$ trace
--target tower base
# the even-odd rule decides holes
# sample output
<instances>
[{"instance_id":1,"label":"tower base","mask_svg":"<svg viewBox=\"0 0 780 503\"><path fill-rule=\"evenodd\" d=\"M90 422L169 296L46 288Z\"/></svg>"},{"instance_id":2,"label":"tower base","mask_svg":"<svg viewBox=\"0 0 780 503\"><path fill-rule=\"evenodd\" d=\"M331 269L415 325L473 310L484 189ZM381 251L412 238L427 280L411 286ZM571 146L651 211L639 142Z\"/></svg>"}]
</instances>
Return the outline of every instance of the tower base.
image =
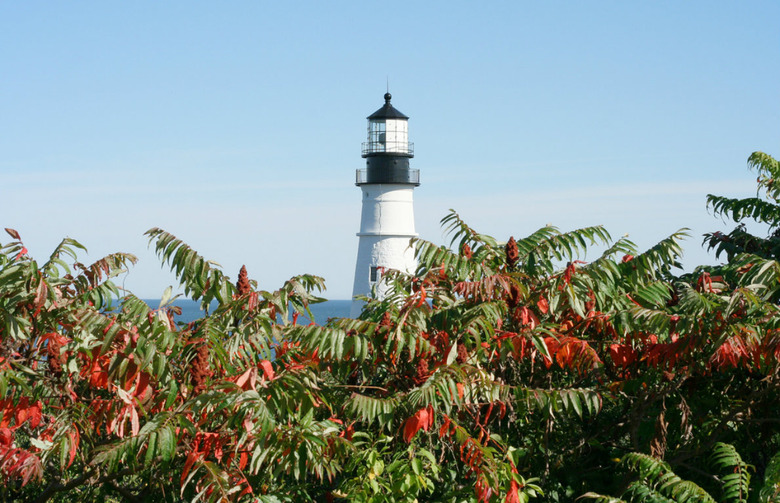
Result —
<instances>
[{"instance_id":1,"label":"tower base","mask_svg":"<svg viewBox=\"0 0 780 503\"><path fill-rule=\"evenodd\" d=\"M416 262L413 249L410 245L410 240L415 234L398 235L357 234L360 238L353 287L353 299L349 316L354 319L360 315L365 302L354 298L357 295L369 295L375 298L383 298L388 287L382 280L382 275L386 270L393 269L412 274L416 268Z\"/></svg>"}]
</instances>

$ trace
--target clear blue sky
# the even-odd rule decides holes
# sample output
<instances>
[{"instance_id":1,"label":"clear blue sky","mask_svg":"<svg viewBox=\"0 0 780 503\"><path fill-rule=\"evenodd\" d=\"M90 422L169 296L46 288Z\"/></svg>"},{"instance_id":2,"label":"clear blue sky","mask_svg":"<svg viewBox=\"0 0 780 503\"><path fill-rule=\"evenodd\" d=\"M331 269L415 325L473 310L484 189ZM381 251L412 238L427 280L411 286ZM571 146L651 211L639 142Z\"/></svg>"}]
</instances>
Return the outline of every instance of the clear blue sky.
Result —
<instances>
[{"instance_id":1,"label":"clear blue sky","mask_svg":"<svg viewBox=\"0 0 780 503\"><path fill-rule=\"evenodd\" d=\"M701 233L725 227L705 210L706 193L745 196L754 191L754 177L744 163L754 149L780 156L780 3L775 1L559 2L9 2L0 3L0 226L17 228L33 255L44 260L63 236L74 237L89 248L88 261L117 250L137 254L141 262L120 282L142 297L159 297L173 279L148 248L142 232L156 225L174 233L235 277L242 263L263 289L275 289L289 276L306 272L325 276L331 299L350 298L360 211L360 191L353 184L366 131L365 117L381 106L388 76L395 106L410 117L410 135L417 149L413 167L421 169L422 184L415 192L417 229L423 238L444 242L438 221L453 207L473 226L500 239L523 236L549 222L565 230L602 223L616 237L626 234L646 248L683 226L694 230L686 245L686 266L713 261L701 248Z\"/></svg>"}]
</instances>

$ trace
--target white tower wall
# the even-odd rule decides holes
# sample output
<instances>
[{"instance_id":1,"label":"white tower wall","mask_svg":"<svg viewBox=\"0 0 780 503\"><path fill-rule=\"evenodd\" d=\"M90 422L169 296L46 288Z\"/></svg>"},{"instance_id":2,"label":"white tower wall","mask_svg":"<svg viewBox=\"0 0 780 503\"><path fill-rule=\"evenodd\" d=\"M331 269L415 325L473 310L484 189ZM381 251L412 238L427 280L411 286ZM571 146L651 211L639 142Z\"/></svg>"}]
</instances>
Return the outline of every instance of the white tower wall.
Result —
<instances>
[{"instance_id":1,"label":"white tower wall","mask_svg":"<svg viewBox=\"0 0 780 503\"><path fill-rule=\"evenodd\" d=\"M381 270L394 269L413 274L416 267L413 250L410 246L410 238L417 236L414 225L413 202L413 186L398 184L362 184L362 208L358 250L353 289L353 297L357 295L369 295L373 293L380 299L385 291L381 281ZM357 317L363 305L362 301L353 300L350 316ZM372 268L377 268L375 280L372 282Z\"/></svg>"}]
</instances>

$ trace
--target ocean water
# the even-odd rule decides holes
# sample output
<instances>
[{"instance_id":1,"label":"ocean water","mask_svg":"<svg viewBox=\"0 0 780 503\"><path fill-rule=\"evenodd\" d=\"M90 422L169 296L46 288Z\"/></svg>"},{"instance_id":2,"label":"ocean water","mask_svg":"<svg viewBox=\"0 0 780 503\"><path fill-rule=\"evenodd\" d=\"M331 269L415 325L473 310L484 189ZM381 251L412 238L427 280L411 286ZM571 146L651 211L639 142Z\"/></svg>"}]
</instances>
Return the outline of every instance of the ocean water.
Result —
<instances>
[{"instance_id":1,"label":"ocean water","mask_svg":"<svg viewBox=\"0 0 780 503\"><path fill-rule=\"evenodd\" d=\"M344 318L349 317L351 304L351 300L328 300L328 301L310 306L314 322L319 325L324 325L329 318ZM205 314L200 308L200 303L189 299L176 299L173 304L182 308L182 314L176 317L176 321L188 323L201 317ZM159 305L159 299L143 299L150 307L155 308ZM308 324L312 321L302 314L298 319L298 324Z\"/></svg>"}]
</instances>

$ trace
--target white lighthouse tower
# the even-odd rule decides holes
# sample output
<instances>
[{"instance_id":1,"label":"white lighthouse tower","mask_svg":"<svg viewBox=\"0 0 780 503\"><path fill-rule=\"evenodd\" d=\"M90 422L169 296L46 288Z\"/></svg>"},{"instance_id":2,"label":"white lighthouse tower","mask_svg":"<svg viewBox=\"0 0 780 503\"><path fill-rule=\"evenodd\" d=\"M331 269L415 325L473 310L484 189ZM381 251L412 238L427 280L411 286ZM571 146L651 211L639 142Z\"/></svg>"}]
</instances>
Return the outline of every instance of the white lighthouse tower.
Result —
<instances>
[{"instance_id":1,"label":"white lighthouse tower","mask_svg":"<svg viewBox=\"0 0 780 503\"><path fill-rule=\"evenodd\" d=\"M354 280L353 297L350 316L354 318L360 314L363 303L353 298L358 295L373 295L378 298L382 298L385 288L381 281L382 272L391 269L412 273L416 267L414 252L410 245L410 238L417 236L415 232L413 205L413 188L419 185L419 170L409 168L409 159L413 157L413 144L408 141L408 117L390 105L391 93L385 93L385 105L368 117L368 141L363 143L362 157L366 158L366 168L357 170L355 183L362 189L362 208L358 250Z\"/></svg>"}]
</instances>

